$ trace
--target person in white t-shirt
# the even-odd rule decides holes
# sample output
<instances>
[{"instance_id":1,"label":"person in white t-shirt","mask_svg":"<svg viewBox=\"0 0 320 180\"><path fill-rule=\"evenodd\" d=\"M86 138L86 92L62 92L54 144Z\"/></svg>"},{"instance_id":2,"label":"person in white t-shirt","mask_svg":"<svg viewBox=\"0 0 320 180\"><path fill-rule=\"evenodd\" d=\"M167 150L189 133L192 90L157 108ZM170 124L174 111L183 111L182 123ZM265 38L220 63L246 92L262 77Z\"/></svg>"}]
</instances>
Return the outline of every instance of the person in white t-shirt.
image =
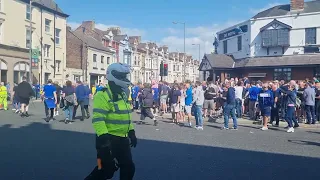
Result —
<instances>
[{"instance_id":1,"label":"person in white t-shirt","mask_svg":"<svg viewBox=\"0 0 320 180\"><path fill-rule=\"evenodd\" d=\"M243 99L243 94L244 86L243 88L244 83L240 81L239 81L235 87L235 91L236 105L236 112L237 118L241 118L242 117L243 107L242 109Z\"/></svg>"}]
</instances>

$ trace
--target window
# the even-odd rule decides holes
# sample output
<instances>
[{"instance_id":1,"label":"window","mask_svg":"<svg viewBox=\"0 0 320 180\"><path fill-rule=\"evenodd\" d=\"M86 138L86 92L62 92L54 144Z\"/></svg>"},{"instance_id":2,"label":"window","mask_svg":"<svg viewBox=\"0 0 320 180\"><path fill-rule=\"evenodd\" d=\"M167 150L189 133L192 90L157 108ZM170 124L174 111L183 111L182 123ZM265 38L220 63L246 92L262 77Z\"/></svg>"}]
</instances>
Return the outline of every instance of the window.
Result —
<instances>
[{"instance_id":1,"label":"window","mask_svg":"<svg viewBox=\"0 0 320 180\"><path fill-rule=\"evenodd\" d=\"M134 65L137 65L137 59L135 55Z\"/></svg>"},{"instance_id":2,"label":"window","mask_svg":"<svg viewBox=\"0 0 320 180\"><path fill-rule=\"evenodd\" d=\"M312 44L316 44L316 28L306 28L305 31L305 44L307 45Z\"/></svg>"},{"instance_id":3,"label":"window","mask_svg":"<svg viewBox=\"0 0 320 180\"><path fill-rule=\"evenodd\" d=\"M93 54L93 68L96 69L97 69L97 55L95 54Z\"/></svg>"},{"instance_id":4,"label":"window","mask_svg":"<svg viewBox=\"0 0 320 180\"><path fill-rule=\"evenodd\" d=\"M110 57L107 57L107 64L110 64Z\"/></svg>"},{"instance_id":5,"label":"window","mask_svg":"<svg viewBox=\"0 0 320 180\"><path fill-rule=\"evenodd\" d=\"M60 43L60 35L61 29L57 29L56 27L55 32L55 42L58 46Z\"/></svg>"},{"instance_id":6,"label":"window","mask_svg":"<svg viewBox=\"0 0 320 180\"><path fill-rule=\"evenodd\" d=\"M278 45L281 46L285 46L289 45L289 30L287 29L279 29L278 32Z\"/></svg>"},{"instance_id":7,"label":"window","mask_svg":"<svg viewBox=\"0 0 320 180\"><path fill-rule=\"evenodd\" d=\"M261 32L262 40L262 46L265 47L285 46L289 46L289 29L272 29L270 30L265 30Z\"/></svg>"},{"instance_id":8,"label":"window","mask_svg":"<svg viewBox=\"0 0 320 180\"><path fill-rule=\"evenodd\" d=\"M45 19L45 32L48 32L49 34L50 30L51 20L47 19Z\"/></svg>"},{"instance_id":9,"label":"window","mask_svg":"<svg viewBox=\"0 0 320 180\"><path fill-rule=\"evenodd\" d=\"M59 72L60 72L60 67L61 61L60 60L56 60L56 71Z\"/></svg>"},{"instance_id":10,"label":"window","mask_svg":"<svg viewBox=\"0 0 320 180\"><path fill-rule=\"evenodd\" d=\"M31 48L31 39L32 37L31 32L29 28L27 28L26 31L26 48Z\"/></svg>"},{"instance_id":11,"label":"window","mask_svg":"<svg viewBox=\"0 0 320 180\"><path fill-rule=\"evenodd\" d=\"M242 36L238 36L237 39L238 51L241 51L242 49Z\"/></svg>"},{"instance_id":12,"label":"window","mask_svg":"<svg viewBox=\"0 0 320 180\"><path fill-rule=\"evenodd\" d=\"M227 54L228 53L227 48L228 47L227 44L227 40L223 41L223 50L224 54Z\"/></svg>"},{"instance_id":13,"label":"window","mask_svg":"<svg viewBox=\"0 0 320 180\"><path fill-rule=\"evenodd\" d=\"M51 57L50 56L50 47L52 46L45 44L44 47L44 51L43 49L44 53L43 56L47 58Z\"/></svg>"},{"instance_id":14,"label":"window","mask_svg":"<svg viewBox=\"0 0 320 180\"><path fill-rule=\"evenodd\" d=\"M291 68L277 68L275 69L274 70L274 80L284 80L288 81L291 80Z\"/></svg>"},{"instance_id":15,"label":"window","mask_svg":"<svg viewBox=\"0 0 320 180\"><path fill-rule=\"evenodd\" d=\"M101 64L104 64L104 56L101 56Z\"/></svg>"},{"instance_id":16,"label":"window","mask_svg":"<svg viewBox=\"0 0 320 180\"><path fill-rule=\"evenodd\" d=\"M27 20L31 20L31 15L30 6L28 3L26 6L26 18ZM0 1L1 1L2 0L0 0Z\"/></svg>"}]
</instances>

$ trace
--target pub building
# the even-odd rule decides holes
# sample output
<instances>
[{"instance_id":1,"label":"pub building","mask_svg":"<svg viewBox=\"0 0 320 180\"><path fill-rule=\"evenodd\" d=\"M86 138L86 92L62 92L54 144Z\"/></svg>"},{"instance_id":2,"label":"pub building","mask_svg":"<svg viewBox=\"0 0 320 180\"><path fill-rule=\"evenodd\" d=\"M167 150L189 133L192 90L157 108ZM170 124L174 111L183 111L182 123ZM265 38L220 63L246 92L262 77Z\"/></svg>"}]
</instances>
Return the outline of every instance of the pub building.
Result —
<instances>
[{"instance_id":1,"label":"pub building","mask_svg":"<svg viewBox=\"0 0 320 180\"><path fill-rule=\"evenodd\" d=\"M257 14L251 19L218 32L214 42L215 50L215 54L205 54L199 68L202 80L207 80L209 76L214 81L219 79L223 81L225 78L244 77L254 80L261 80L265 81L276 80L304 80L307 78L320 77L320 53L319 49L320 45L320 1L315 1L291 0L289 4L275 6Z\"/></svg>"}]
</instances>

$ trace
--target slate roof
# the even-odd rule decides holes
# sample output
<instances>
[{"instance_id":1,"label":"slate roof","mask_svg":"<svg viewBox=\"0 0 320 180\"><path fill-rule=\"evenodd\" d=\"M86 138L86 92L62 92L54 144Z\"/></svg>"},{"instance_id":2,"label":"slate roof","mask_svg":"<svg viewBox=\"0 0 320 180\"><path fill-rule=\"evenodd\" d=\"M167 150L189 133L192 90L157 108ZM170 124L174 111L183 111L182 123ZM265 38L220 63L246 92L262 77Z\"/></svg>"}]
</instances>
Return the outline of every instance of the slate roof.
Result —
<instances>
[{"instance_id":1,"label":"slate roof","mask_svg":"<svg viewBox=\"0 0 320 180\"><path fill-rule=\"evenodd\" d=\"M128 36L126 35L116 35L113 37L113 41L114 40L118 42L125 40L125 38Z\"/></svg>"},{"instance_id":2,"label":"slate roof","mask_svg":"<svg viewBox=\"0 0 320 180\"><path fill-rule=\"evenodd\" d=\"M93 36L86 35L80 32L75 32L69 31L72 33L87 44L87 46L100 50L108 52L115 52L110 49L102 45L101 41L99 41L92 37Z\"/></svg>"},{"instance_id":3,"label":"slate roof","mask_svg":"<svg viewBox=\"0 0 320 180\"><path fill-rule=\"evenodd\" d=\"M286 56L264 57L248 58L237 60L233 60L235 59L231 56L226 55L222 54L205 54L203 58L204 59L208 60L208 61L213 69L238 68L244 68L265 67L269 67L290 66L294 66L315 65L320 65L320 54L314 54L294 55Z\"/></svg>"},{"instance_id":4,"label":"slate roof","mask_svg":"<svg viewBox=\"0 0 320 180\"><path fill-rule=\"evenodd\" d=\"M290 13L290 4L283 4L285 5L280 5L272 7L268 9L257 14L253 17L254 19L259 18L269 17L280 16L289 15ZM304 9L299 13L301 14L305 13L320 12L320 1L318 0L314 0L316 1L311 1L305 2L304 7Z\"/></svg>"},{"instance_id":5,"label":"slate roof","mask_svg":"<svg viewBox=\"0 0 320 180\"><path fill-rule=\"evenodd\" d=\"M214 68L233 68L235 63L232 57L224 54L205 54L204 57L205 60L206 58L209 62L211 67Z\"/></svg>"},{"instance_id":6,"label":"slate roof","mask_svg":"<svg viewBox=\"0 0 320 180\"><path fill-rule=\"evenodd\" d=\"M312 65L319 65L320 63L320 55L318 54L306 54L302 55L283 56L271 57L264 57L250 58L239 60L235 62L235 68L254 67L267 67L286 66L290 65L293 66Z\"/></svg>"},{"instance_id":7,"label":"slate roof","mask_svg":"<svg viewBox=\"0 0 320 180\"><path fill-rule=\"evenodd\" d=\"M54 0L33 0L33 5L39 5L49 9L49 10L57 12L60 15L66 17L70 16L66 14L59 8L59 7L55 2Z\"/></svg>"}]
</instances>

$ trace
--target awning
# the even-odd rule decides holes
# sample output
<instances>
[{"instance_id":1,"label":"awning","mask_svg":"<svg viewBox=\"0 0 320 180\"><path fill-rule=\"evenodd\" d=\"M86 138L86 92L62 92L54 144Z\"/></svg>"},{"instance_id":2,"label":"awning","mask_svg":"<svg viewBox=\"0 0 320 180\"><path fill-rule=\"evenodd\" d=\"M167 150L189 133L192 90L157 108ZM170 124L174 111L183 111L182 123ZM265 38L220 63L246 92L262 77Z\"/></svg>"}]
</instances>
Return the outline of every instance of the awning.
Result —
<instances>
[{"instance_id":1,"label":"awning","mask_svg":"<svg viewBox=\"0 0 320 180\"><path fill-rule=\"evenodd\" d=\"M253 78L261 78L266 77L266 74L268 73L250 73L249 72L248 77Z\"/></svg>"}]
</instances>

